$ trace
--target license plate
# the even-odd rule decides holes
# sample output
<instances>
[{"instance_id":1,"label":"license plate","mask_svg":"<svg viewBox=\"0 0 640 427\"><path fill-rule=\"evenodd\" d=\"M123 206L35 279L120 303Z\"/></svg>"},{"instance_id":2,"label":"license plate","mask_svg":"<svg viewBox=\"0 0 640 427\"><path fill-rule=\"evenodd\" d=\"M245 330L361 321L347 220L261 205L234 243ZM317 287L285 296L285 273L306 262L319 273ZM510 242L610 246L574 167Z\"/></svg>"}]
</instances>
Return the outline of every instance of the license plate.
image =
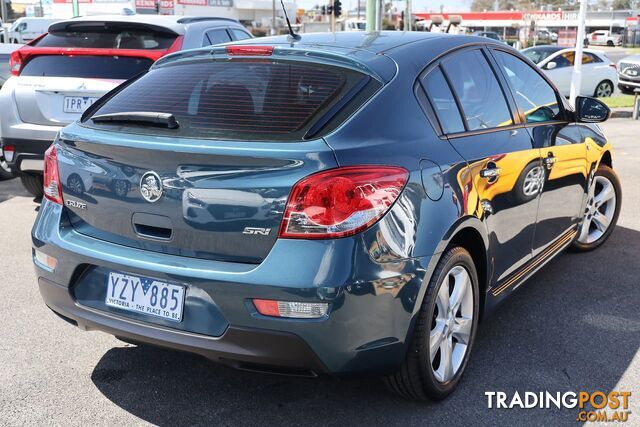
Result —
<instances>
[{"instance_id":1,"label":"license plate","mask_svg":"<svg viewBox=\"0 0 640 427\"><path fill-rule=\"evenodd\" d=\"M63 98L63 111L66 113L82 113L94 103L98 98L96 97L74 97L68 96Z\"/></svg>"},{"instance_id":2,"label":"license plate","mask_svg":"<svg viewBox=\"0 0 640 427\"><path fill-rule=\"evenodd\" d=\"M141 313L177 322L181 322L184 303L185 286L165 282L150 278L115 272L110 272L108 277L107 290L105 301L106 305L129 311Z\"/></svg>"}]
</instances>

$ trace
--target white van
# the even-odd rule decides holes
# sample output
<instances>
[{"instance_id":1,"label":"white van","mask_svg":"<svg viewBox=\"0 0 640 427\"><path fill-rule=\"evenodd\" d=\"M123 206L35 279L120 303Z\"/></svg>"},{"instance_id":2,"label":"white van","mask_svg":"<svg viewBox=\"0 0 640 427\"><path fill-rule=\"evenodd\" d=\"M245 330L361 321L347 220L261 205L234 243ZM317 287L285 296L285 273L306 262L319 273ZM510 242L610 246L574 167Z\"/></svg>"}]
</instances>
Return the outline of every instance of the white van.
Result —
<instances>
[{"instance_id":1,"label":"white van","mask_svg":"<svg viewBox=\"0 0 640 427\"><path fill-rule=\"evenodd\" d=\"M49 26L53 23L62 20L58 18L23 17L16 20L9 29L8 36L9 43L18 43L23 44L28 42L48 31Z\"/></svg>"}]
</instances>

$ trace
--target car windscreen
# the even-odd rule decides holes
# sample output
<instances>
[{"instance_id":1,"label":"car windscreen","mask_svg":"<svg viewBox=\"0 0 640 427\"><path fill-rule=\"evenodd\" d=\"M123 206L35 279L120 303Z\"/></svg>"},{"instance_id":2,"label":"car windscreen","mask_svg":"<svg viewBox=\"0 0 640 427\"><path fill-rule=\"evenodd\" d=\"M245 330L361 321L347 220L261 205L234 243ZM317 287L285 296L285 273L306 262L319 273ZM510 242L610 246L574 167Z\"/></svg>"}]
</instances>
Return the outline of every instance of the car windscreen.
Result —
<instances>
[{"instance_id":1,"label":"car windscreen","mask_svg":"<svg viewBox=\"0 0 640 427\"><path fill-rule=\"evenodd\" d=\"M48 33L34 44L34 46L41 47L65 47L80 48L113 49L162 50L168 49L176 39L177 35L168 33L157 32L141 29L113 28L107 28L103 30L82 30L64 31Z\"/></svg>"},{"instance_id":2,"label":"car windscreen","mask_svg":"<svg viewBox=\"0 0 640 427\"><path fill-rule=\"evenodd\" d=\"M300 140L313 123L313 119L320 116L349 93L350 89L361 85L363 81L369 81L370 77L354 70L338 67L300 62L273 60L238 60L209 60L162 66L151 71L106 100L92 112L91 116L132 112L154 112L173 115L179 124L177 129L136 126L129 123L99 123L84 119L86 124L101 128L107 127L138 133L187 137L240 140Z\"/></svg>"},{"instance_id":3,"label":"car windscreen","mask_svg":"<svg viewBox=\"0 0 640 427\"><path fill-rule=\"evenodd\" d=\"M68 77L91 78L119 80L127 80L149 69L154 62L150 59L134 57L114 56L73 56L51 55L35 56L25 64L21 72L21 76L60 77Z\"/></svg>"}]
</instances>

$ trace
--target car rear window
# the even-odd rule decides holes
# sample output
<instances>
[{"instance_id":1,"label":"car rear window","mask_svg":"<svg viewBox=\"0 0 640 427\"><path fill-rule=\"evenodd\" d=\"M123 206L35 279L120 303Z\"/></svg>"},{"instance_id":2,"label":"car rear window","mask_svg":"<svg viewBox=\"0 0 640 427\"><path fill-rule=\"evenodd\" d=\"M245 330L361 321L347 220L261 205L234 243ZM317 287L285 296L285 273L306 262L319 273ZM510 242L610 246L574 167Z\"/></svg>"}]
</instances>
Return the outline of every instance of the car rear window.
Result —
<instances>
[{"instance_id":1,"label":"car rear window","mask_svg":"<svg viewBox=\"0 0 640 427\"><path fill-rule=\"evenodd\" d=\"M156 32L145 30L115 28L111 29L107 28L99 31L93 30L78 30L49 33L35 43L34 45L40 47L61 47L84 48L111 49L164 50L169 48L178 36L175 34Z\"/></svg>"},{"instance_id":2,"label":"car rear window","mask_svg":"<svg viewBox=\"0 0 640 427\"><path fill-rule=\"evenodd\" d=\"M25 64L21 72L21 76L62 77L96 78L103 79L126 80L149 69L153 62L152 60L144 58L116 56L65 56L57 55L47 56L43 55L32 58Z\"/></svg>"},{"instance_id":3,"label":"car rear window","mask_svg":"<svg viewBox=\"0 0 640 427\"><path fill-rule=\"evenodd\" d=\"M241 140L297 140L302 139L316 117L320 117L356 86L371 78L354 70L337 67L297 62L260 59L262 60L211 60L164 66L151 71L103 102L91 115L97 115L126 112L156 112L173 114L179 123L178 130L127 124L127 131L138 133ZM99 124L91 122L92 126L126 128L123 124Z\"/></svg>"}]
</instances>

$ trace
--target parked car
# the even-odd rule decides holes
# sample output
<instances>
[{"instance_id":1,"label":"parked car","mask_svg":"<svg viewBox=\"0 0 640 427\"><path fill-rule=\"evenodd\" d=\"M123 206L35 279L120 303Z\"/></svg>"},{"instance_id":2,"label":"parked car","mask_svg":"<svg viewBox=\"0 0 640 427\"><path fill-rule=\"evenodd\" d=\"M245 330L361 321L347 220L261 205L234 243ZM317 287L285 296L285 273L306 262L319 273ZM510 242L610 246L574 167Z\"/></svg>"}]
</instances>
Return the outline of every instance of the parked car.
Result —
<instances>
[{"instance_id":1,"label":"parked car","mask_svg":"<svg viewBox=\"0 0 640 427\"><path fill-rule=\"evenodd\" d=\"M599 30L593 32L588 35L590 45L596 45L613 47L616 46L621 46L623 37L622 34L613 33L607 30Z\"/></svg>"},{"instance_id":2,"label":"parked car","mask_svg":"<svg viewBox=\"0 0 640 427\"><path fill-rule=\"evenodd\" d=\"M624 94L633 94L636 89L640 89L640 54L631 55L624 58L619 61L617 66L618 72L618 87Z\"/></svg>"},{"instance_id":3,"label":"parked car","mask_svg":"<svg viewBox=\"0 0 640 427\"><path fill-rule=\"evenodd\" d=\"M10 76L9 66L10 54L21 46L16 44L8 44L4 43L0 45L0 88ZM15 177L5 158L3 150L0 145L0 180L5 180Z\"/></svg>"},{"instance_id":4,"label":"parked car","mask_svg":"<svg viewBox=\"0 0 640 427\"><path fill-rule=\"evenodd\" d=\"M490 31L476 31L471 34L474 36L476 36L488 38L499 41L502 41L502 39L498 33Z\"/></svg>"},{"instance_id":5,"label":"parked car","mask_svg":"<svg viewBox=\"0 0 640 427\"><path fill-rule=\"evenodd\" d=\"M441 399L453 391L464 372L476 338L478 322L565 248L586 251L602 246L615 226L621 203L620 183L611 165L611 146L595 123L606 119L611 111L597 99L578 97L575 112L542 72L511 47L486 39L419 32L304 34L299 42L283 36L173 54L89 107L80 121L64 128L45 156L45 196L32 231L33 251L40 291L47 306L68 322L84 329L105 331L131 343L149 343L197 353L240 369L302 376L364 374L383 375L392 390L407 397ZM86 167L78 158L88 158L96 169L121 168L131 187L126 196L87 187L79 197L62 178Z\"/></svg>"},{"instance_id":6,"label":"parked car","mask_svg":"<svg viewBox=\"0 0 640 427\"><path fill-rule=\"evenodd\" d=\"M616 66L603 51L584 49L582 59L582 73L580 94L586 96L607 97L612 95L618 80ZM541 46L524 49L522 52L545 72L564 96L569 96L574 64L575 49L556 46Z\"/></svg>"},{"instance_id":7,"label":"parked car","mask_svg":"<svg viewBox=\"0 0 640 427\"><path fill-rule=\"evenodd\" d=\"M7 38L9 43L13 43L24 44L36 38L45 33L50 25L61 20L62 19L57 18L29 17L22 17L14 21L7 32Z\"/></svg>"},{"instance_id":8,"label":"parked car","mask_svg":"<svg viewBox=\"0 0 640 427\"><path fill-rule=\"evenodd\" d=\"M0 122L2 146L15 153L8 166L18 172L26 189L37 198L42 196L43 155L59 130L65 125L79 118L84 110L106 93L128 79L147 70L154 61L170 52L249 38L250 34L236 21L223 18L135 15L131 16L90 16L59 22L49 26L49 32L11 53L11 71L13 75L0 90Z\"/></svg>"}]
</instances>

